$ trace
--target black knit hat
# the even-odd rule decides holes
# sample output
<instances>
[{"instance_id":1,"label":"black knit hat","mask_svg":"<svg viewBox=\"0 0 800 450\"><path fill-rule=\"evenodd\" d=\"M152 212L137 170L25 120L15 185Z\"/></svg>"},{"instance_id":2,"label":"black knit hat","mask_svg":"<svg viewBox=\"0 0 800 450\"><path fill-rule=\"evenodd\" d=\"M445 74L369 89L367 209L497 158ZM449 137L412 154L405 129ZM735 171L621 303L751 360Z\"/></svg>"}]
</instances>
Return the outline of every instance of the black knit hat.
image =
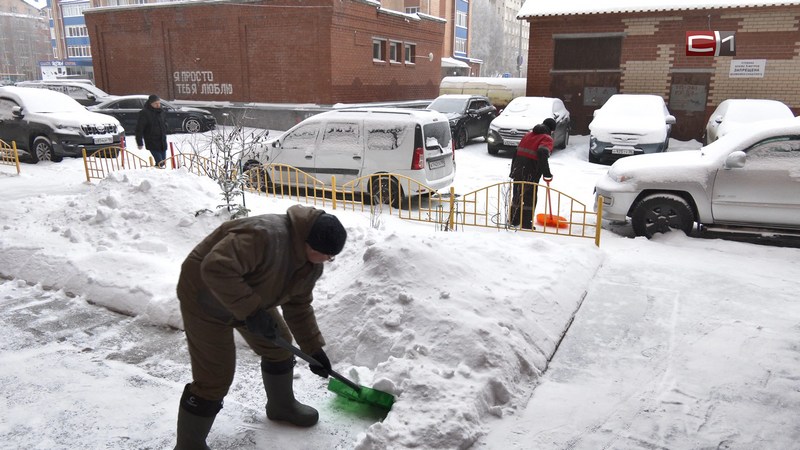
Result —
<instances>
[{"instance_id":1,"label":"black knit hat","mask_svg":"<svg viewBox=\"0 0 800 450\"><path fill-rule=\"evenodd\" d=\"M332 256L340 253L343 248L347 238L347 232L336 216L326 213L324 213L317 218L312 226L306 241L312 249L323 254Z\"/></svg>"},{"instance_id":2,"label":"black knit hat","mask_svg":"<svg viewBox=\"0 0 800 450\"><path fill-rule=\"evenodd\" d=\"M550 131L550 133L554 132L557 126L557 125L555 120L551 118L547 118L541 123L544 125L548 127Z\"/></svg>"},{"instance_id":3,"label":"black knit hat","mask_svg":"<svg viewBox=\"0 0 800 450\"><path fill-rule=\"evenodd\" d=\"M156 101L160 100L160 99L157 95L153 94L150 94L147 100L147 104L151 104Z\"/></svg>"}]
</instances>

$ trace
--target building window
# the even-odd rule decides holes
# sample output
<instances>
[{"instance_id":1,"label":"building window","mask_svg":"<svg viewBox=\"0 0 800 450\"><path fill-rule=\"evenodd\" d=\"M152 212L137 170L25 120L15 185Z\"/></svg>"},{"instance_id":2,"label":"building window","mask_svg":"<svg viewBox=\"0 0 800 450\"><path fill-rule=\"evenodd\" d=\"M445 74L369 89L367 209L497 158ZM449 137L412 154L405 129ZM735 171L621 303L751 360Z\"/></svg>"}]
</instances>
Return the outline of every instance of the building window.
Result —
<instances>
[{"instance_id":1,"label":"building window","mask_svg":"<svg viewBox=\"0 0 800 450\"><path fill-rule=\"evenodd\" d=\"M466 28L467 26L467 12L465 11L457 11L456 14L456 26Z\"/></svg>"},{"instance_id":2,"label":"building window","mask_svg":"<svg viewBox=\"0 0 800 450\"><path fill-rule=\"evenodd\" d=\"M455 38L455 47L454 51L458 53L461 53L466 54L466 50L467 46L466 47L467 40L463 38Z\"/></svg>"},{"instance_id":3,"label":"building window","mask_svg":"<svg viewBox=\"0 0 800 450\"><path fill-rule=\"evenodd\" d=\"M419 11L419 7L417 6L413 6L415 7L406 7L405 9L405 13L408 14L417 14Z\"/></svg>"},{"instance_id":4,"label":"building window","mask_svg":"<svg viewBox=\"0 0 800 450\"><path fill-rule=\"evenodd\" d=\"M83 15L83 11L88 8L88 2L83 4L74 4L62 5L62 17L79 17Z\"/></svg>"},{"instance_id":5,"label":"building window","mask_svg":"<svg viewBox=\"0 0 800 450\"><path fill-rule=\"evenodd\" d=\"M84 37L88 36L88 30L86 26L65 26L65 33L67 37Z\"/></svg>"},{"instance_id":6,"label":"building window","mask_svg":"<svg viewBox=\"0 0 800 450\"><path fill-rule=\"evenodd\" d=\"M404 46L404 60L406 64L414 64L416 48L415 44L406 43Z\"/></svg>"},{"instance_id":7,"label":"building window","mask_svg":"<svg viewBox=\"0 0 800 450\"><path fill-rule=\"evenodd\" d=\"M588 38L556 38L555 42L553 70L587 70L620 69L622 36L609 36Z\"/></svg>"},{"instance_id":8,"label":"building window","mask_svg":"<svg viewBox=\"0 0 800 450\"><path fill-rule=\"evenodd\" d=\"M396 63L400 63L401 53L401 42L390 42L389 47L389 58L390 62Z\"/></svg>"},{"instance_id":9,"label":"building window","mask_svg":"<svg viewBox=\"0 0 800 450\"><path fill-rule=\"evenodd\" d=\"M67 46L67 57L91 57L91 50L90 46L86 45L87 46Z\"/></svg>"},{"instance_id":10,"label":"building window","mask_svg":"<svg viewBox=\"0 0 800 450\"><path fill-rule=\"evenodd\" d=\"M373 61L385 61L385 54L386 50L385 49L386 41L381 39L373 39Z\"/></svg>"}]
</instances>

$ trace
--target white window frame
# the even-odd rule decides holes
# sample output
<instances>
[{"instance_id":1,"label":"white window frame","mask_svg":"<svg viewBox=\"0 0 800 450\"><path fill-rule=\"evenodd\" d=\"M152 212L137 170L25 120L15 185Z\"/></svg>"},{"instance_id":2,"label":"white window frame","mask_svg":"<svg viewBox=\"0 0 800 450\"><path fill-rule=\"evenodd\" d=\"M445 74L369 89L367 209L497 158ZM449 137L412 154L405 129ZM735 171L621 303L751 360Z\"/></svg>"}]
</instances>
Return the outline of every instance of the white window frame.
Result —
<instances>
[{"instance_id":1,"label":"white window frame","mask_svg":"<svg viewBox=\"0 0 800 450\"><path fill-rule=\"evenodd\" d=\"M456 26L459 27L463 28L467 28L468 24L468 16L466 11L456 11Z\"/></svg>"},{"instance_id":2,"label":"white window frame","mask_svg":"<svg viewBox=\"0 0 800 450\"><path fill-rule=\"evenodd\" d=\"M78 46L67 46L67 56L70 58L81 58L86 57L91 58L91 47L88 45L80 45Z\"/></svg>"},{"instance_id":3,"label":"white window frame","mask_svg":"<svg viewBox=\"0 0 800 450\"><path fill-rule=\"evenodd\" d=\"M62 18L71 17L79 17L83 16L83 11L89 7L88 3L83 3L79 4L73 4L61 5Z\"/></svg>"},{"instance_id":4,"label":"white window frame","mask_svg":"<svg viewBox=\"0 0 800 450\"><path fill-rule=\"evenodd\" d=\"M372 41L373 45L372 46L372 58L374 62L385 62L386 54L386 39L378 38L373 38ZM378 45L379 53L379 58L376 58L375 50L376 48L376 44Z\"/></svg>"},{"instance_id":5,"label":"white window frame","mask_svg":"<svg viewBox=\"0 0 800 450\"><path fill-rule=\"evenodd\" d=\"M462 53L466 54L467 52L467 39L463 38L456 37L454 43L454 52Z\"/></svg>"},{"instance_id":6,"label":"white window frame","mask_svg":"<svg viewBox=\"0 0 800 450\"><path fill-rule=\"evenodd\" d=\"M65 37L88 37L88 28L84 25L72 25L70 26L65 26Z\"/></svg>"},{"instance_id":7,"label":"white window frame","mask_svg":"<svg viewBox=\"0 0 800 450\"><path fill-rule=\"evenodd\" d=\"M414 60L416 55L416 44L407 42L403 46L403 59L406 64L415 64Z\"/></svg>"},{"instance_id":8,"label":"white window frame","mask_svg":"<svg viewBox=\"0 0 800 450\"><path fill-rule=\"evenodd\" d=\"M403 49L402 42L398 41L389 41L388 51L389 55L389 61L392 63L402 63L402 51Z\"/></svg>"},{"instance_id":9,"label":"white window frame","mask_svg":"<svg viewBox=\"0 0 800 450\"><path fill-rule=\"evenodd\" d=\"M412 7L406 7L405 9L405 13L408 14L416 14L419 12L420 8L418 6L414 6Z\"/></svg>"}]
</instances>

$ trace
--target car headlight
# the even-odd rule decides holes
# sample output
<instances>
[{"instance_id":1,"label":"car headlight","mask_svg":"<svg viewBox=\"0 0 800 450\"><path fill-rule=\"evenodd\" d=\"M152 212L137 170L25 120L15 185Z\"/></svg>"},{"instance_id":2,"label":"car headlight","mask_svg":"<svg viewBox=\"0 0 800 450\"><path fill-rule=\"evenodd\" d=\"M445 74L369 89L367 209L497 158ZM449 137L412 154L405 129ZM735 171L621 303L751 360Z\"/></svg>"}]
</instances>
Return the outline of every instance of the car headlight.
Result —
<instances>
[{"instance_id":1,"label":"car headlight","mask_svg":"<svg viewBox=\"0 0 800 450\"><path fill-rule=\"evenodd\" d=\"M609 169L608 176L609 178L618 183L623 183L634 179L633 175L624 173L620 173L610 170Z\"/></svg>"}]
</instances>

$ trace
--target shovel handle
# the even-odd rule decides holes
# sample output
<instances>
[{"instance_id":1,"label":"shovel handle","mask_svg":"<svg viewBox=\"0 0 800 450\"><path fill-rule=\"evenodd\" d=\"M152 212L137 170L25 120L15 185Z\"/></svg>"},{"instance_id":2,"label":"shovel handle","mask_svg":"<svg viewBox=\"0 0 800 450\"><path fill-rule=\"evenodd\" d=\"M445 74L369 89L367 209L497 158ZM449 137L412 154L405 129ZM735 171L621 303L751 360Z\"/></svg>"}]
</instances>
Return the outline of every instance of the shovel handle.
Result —
<instances>
[{"instance_id":1,"label":"shovel handle","mask_svg":"<svg viewBox=\"0 0 800 450\"><path fill-rule=\"evenodd\" d=\"M278 336L271 340L279 346L289 351L298 357L304 360L310 364L321 366L323 365L314 358L288 342L280 336ZM347 378L332 369L329 370L329 374L357 392L361 392L361 387Z\"/></svg>"}]
</instances>

